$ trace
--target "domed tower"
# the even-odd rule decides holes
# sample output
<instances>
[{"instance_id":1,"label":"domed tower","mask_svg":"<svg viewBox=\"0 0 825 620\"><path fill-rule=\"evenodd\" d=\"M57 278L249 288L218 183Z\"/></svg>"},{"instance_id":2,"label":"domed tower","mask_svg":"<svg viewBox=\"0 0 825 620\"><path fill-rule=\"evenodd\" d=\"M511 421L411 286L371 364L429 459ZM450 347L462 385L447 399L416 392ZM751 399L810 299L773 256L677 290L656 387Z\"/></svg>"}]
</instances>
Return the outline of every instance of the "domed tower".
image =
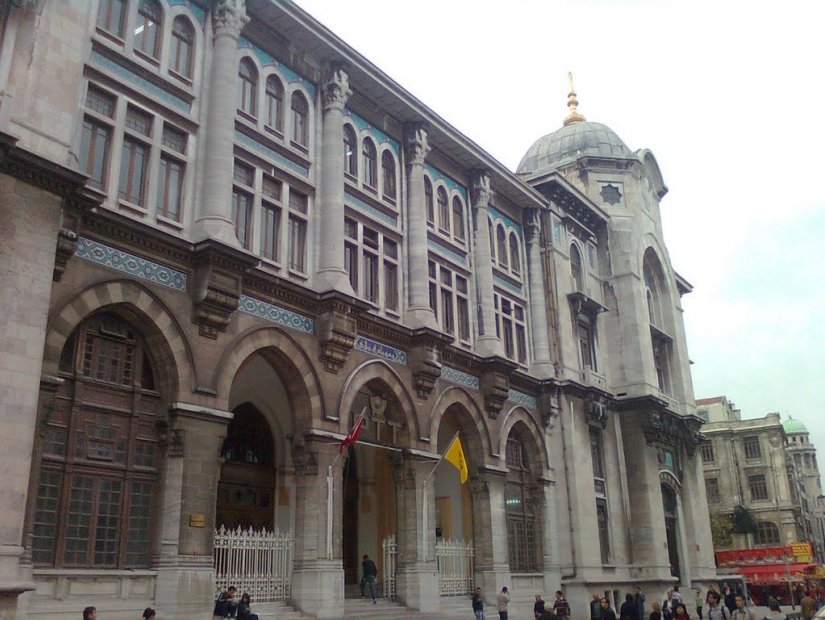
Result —
<instances>
[{"instance_id":1,"label":"domed tower","mask_svg":"<svg viewBox=\"0 0 825 620\"><path fill-rule=\"evenodd\" d=\"M561 417L561 447L575 454L590 452L592 468L573 462L569 496L580 516L571 542L584 565L576 577L586 581L615 580L618 574L597 566L624 565L636 567L625 577L632 582L641 570L647 580L688 585L693 581L714 578L715 570L703 474L698 451L700 419L696 415L680 298L692 288L673 270L663 237L658 202L668 193L654 155L647 149L633 151L610 127L586 120L580 112L571 77L568 99L569 112L561 128L537 140L526 152L516 172L551 202L544 224L547 263L557 302L551 317L557 348L557 377L581 387L579 393L564 392L568 401ZM597 528L590 530L582 511L591 500L595 486Z\"/></svg>"},{"instance_id":2,"label":"domed tower","mask_svg":"<svg viewBox=\"0 0 825 620\"><path fill-rule=\"evenodd\" d=\"M822 494L821 476L818 468L815 445L810 442L809 431L802 421L789 417L782 423L786 438L785 448L789 459L793 462L794 479L803 509L801 517L808 537L812 540L818 557L822 558L825 554L825 543L822 525L825 520L825 507L820 506L819 499Z\"/></svg>"}]
</instances>

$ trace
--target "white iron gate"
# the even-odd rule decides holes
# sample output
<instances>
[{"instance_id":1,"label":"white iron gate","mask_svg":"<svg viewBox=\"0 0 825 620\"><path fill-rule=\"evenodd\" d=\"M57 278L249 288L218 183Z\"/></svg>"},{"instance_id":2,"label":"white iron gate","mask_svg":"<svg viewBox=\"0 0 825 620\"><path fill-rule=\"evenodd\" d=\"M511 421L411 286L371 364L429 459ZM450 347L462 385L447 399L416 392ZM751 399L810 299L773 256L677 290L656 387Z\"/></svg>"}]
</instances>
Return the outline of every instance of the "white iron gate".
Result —
<instances>
[{"instance_id":1,"label":"white iron gate","mask_svg":"<svg viewBox=\"0 0 825 620\"><path fill-rule=\"evenodd\" d=\"M472 543L459 540L442 539L437 541L435 546L439 577L440 591L441 596L455 596L473 593L473 567L474 549Z\"/></svg>"},{"instance_id":2,"label":"white iron gate","mask_svg":"<svg viewBox=\"0 0 825 620\"><path fill-rule=\"evenodd\" d=\"M239 527L235 530L229 530L222 526L215 532L214 545L214 566L216 574L216 596L231 586L235 586L239 593L248 592L254 602L269 602L285 600L291 593L291 582L293 559L293 532L267 532L265 528L258 532L251 528L244 530Z\"/></svg>"},{"instance_id":3,"label":"white iron gate","mask_svg":"<svg viewBox=\"0 0 825 620\"><path fill-rule=\"evenodd\" d=\"M383 596L389 599L395 599L397 595L396 586L397 547L396 535L390 535L385 538L382 544L383 550Z\"/></svg>"}]
</instances>

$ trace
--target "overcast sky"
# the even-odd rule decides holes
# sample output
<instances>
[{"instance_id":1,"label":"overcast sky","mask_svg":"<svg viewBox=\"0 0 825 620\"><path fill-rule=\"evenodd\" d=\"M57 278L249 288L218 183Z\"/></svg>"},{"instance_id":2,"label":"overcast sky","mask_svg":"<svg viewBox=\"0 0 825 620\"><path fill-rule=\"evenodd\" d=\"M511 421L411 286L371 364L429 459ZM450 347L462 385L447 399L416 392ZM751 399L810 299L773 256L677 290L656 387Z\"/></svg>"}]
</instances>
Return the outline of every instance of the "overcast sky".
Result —
<instances>
[{"instance_id":1,"label":"overcast sky","mask_svg":"<svg viewBox=\"0 0 825 620\"><path fill-rule=\"evenodd\" d=\"M513 171L533 141L559 128L566 113L566 72L573 71L582 115L610 126L631 149L650 148L657 158L670 191L661 203L666 241L674 268L696 287L683 301L696 398L726 394L749 418L775 411L801 419L812 432L812 440L825 452L825 420L822 391L825 342L822 253L825 238L825 3L817 0L775 2L631 0L540 0L476 1L298 0L300 5L422 101Z\"/></svg>"}]
</instances>

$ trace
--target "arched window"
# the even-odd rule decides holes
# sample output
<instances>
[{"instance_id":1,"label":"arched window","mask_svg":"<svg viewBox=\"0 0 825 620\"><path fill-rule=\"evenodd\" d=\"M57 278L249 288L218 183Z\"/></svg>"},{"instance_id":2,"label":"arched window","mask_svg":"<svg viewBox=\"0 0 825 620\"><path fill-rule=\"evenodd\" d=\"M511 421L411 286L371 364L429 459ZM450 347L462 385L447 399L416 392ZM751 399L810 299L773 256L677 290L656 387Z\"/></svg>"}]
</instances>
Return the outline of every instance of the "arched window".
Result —
<instances>
[{"instance_id":1,"label":"arched window","mask_svg":"<svg viewBox=\"0 0 825 620\"><path fill-rule=\"evenodd\" d=\"M344 126L344 169L347 174L357 177L357 159L357 141L354 130L348 124Z\"/></svg>"},{"instance_id":2,"label":"arched window","mask_svg":"<svg viewBox=\"0 0 825 620\"><path fill-rule=\"evenodd\" d=\"M283 134L284 116L284 111L283 107L284 101L284 88L277 76L271 75L267 78L266 87L266 125L278 132Z\"/></svg>"},{"instance_id":3,"label":"arched window","mask_svg":"<svg viewBox=\"0 0 825 620\"><path fill-rule=\"evenodd\" d=\"M376 148L373 142L370 138L365 138L363 141L362 151L364 163L364 177L363 182L368 186L375 188L377 187L377 159Z\"/></svg>"},{"instance_id":4,"label":"arched window","mask_svg":"<svg viewBox=\"0 0 825 620\"><path fill-rule=\"evenodd\" d=\"M425 175L424 179L425 199L426 207L427 221L430 225L434 225L435 221L434 204L433 187L431 181Z\"/></svg>"},{"instance_id":5,"label":"arched window","mask_svg":"<svg viewBox=\"0 0 825 620\"><path fill-rule=\"evenodd\" d=\"M396 180L395 161L389 150L385 150L382 154L382 165L383 195L388 198L395 200L396 198Z\"/></svg>"},{"instance_id":6,"label":"arched window","mask_svg":"<svg viewBox=\"0 0 825 620\"><path fill-rule=\"evenodd\" d=\"M520 273L520 255L518 239L515 232L511 232L509 238L509 244L510 262L513 273Z\"/></svg>"},{"instance_id":7,"label":"arched window","mask_svg":"<svg viewBox=\"0 0 825 620\"><path fill-rule=\"evenodd\" d=\"M258 74L254 64L250 59L245 58L241 60L239 67L239 73L240 81L238 93L238 109L247 114L254 117L256 115L257 87Z\"/></svg>"},{"instance_id":8,"label":"arched window","mask_svg":"<svg viewBox=\"0 0 825 620\"><path fill-rule=\"evenodd\" d=\"M532 471L525 444L520 432L516 432L518 425L510 432L507 440L505 458L508 471L505 490L505 504L509 565L511 572L530 573L540 569L539 563L541 542L541 529L538 522L539 516L536 503L532 495L535 475Z\"/></svg>"},{"instance_id":9,"label":"arched window","mask_svg":"<svg viewBox=\"0 0 825 620\"><path fill-rule=\"evenodd\" d=\"M181 76L191 79L193 72L193 65L195 34L193 26L189 20L182 16L177 16L173 23L172 33L170 69Z\"/></svg>"},{"instance_id":10,"label":"arched window","mask_svg":"<svg viewBox=\"0 0 825 620\"><path fill-rule=\"evenodd\" d=\"M450 232L450 215L448 198L447 193L443 187L439 187L437 191L438 215L438 223L439 229L445 232Z\"/></svg>"},{"instance_id":11,"label":"arched window","mask_svg":"<svg viewBox=\"0 0 825 620\"><path fill-rule=\"evenodd\" d=\"M45 424L42 456L31 541L33 562L37 565L64 568L148 568L152 551L153 499L156 495L161 456L157 425L165 418L162 398L155 388L156 376L147 346L135 329L117 315L105 313L89 319L79 327L68 341L61 355L59 371L64 383L58 391L56 406Z\"/></svg>"},{"instance_id":12,"label":"arched window","mask_svg":"<svg viewBox=\"0 0 825 620\"><path fill-rule=\"evenodd\" d=\"M97 27L107 32L120 38L124 36L126 10L126 0L101 0L99 7L97 18Z\"/></svg>"},{"instance_id":13,"label":"arched window","mask_svg":"<svg viewBox=\"0 0 825 620\"><path fill-rule=\"evenodd\" d=\"M155 0L140 0L135 28L135 36L134 45L135 49L155 59L159 57L159 44L160 40L159 33L162 28L162 11L159 3Z\"/></svg>"},{"instance_id":14,"label":"arched window","mask_svg":"<svg viewBox=\"0 0 825 620\"><path fill-rule=\"evenodd\" d=\"M580 252L575 244L571 244L570 249L570 265L571 273L575 290L579 292L583 291L583 282L582 259Z\"/></svg>"},{"instance_id":15,"label":"arched window","mask_svg":"<svg viewBox=\"0 0 825 620\"><path fill-rule=\"evenodd\" d=\"M758 522L757 529L755 536L755 543L758 545L775 545L780 543L780 535L779 530L776 524L771 522Z\"/></svg>"},{"instance_id":16,"label":"arched window","mask_svg":"<svg viewBox=\"0 0 825 620\"><path fill-rule=\"evenodd\" d=\"M452 227L454 236L459 240L464 241L465 237L465 232L463 210L463 206L461 201L458 197L454 197L452 203L452 214L453 218Z\"/></svg>"},{"instance_id":17,"label":"arched window","mask_svg":"<svg viewBox=\"0 0 825 620\"><path fill-rule=\"evenodd\" d=\"M503 225L499 224L496 229L496 251L498 262L501 267L507 268L508 264L508 257L506 235L505 230Z\"/></svg>"},{"instance_id":18,"label":"arched window","mask_svg":"<svg viewBox=\"0 0 825 620\"><path fill-rule=\"evenodd\" d=\"M304 147L308 146L308 126L309 120L308 116L309 112L308 104L304 96L298 92L294 92L291 99L292 121L292 140L297 144Z\"/></svg>"},{"instance_id":19,"label":"arched window","mask_svg":"<svg viewBox=\"0 0 825 620\"><path fill-rule=\"evenodd\" d=\"M490 250L491 259L494 263L496 259L496 250L494 229L493 225L492 220L488 219L488 231Z\"/></svg>"}]
</instances>

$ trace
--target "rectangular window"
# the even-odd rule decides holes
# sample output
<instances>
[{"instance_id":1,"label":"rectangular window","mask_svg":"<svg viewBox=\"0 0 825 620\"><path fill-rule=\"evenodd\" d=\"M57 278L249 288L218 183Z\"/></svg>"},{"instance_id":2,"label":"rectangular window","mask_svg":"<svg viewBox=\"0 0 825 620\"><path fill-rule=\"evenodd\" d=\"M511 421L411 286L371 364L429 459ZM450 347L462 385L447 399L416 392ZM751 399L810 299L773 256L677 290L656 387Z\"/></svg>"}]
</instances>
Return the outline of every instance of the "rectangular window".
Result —
<instances>
[{"instance_id":1,"label":"rectangular window","mask_svg":"<svg viewBox=\"0 0 825 620\"><path fill-rule=\"evenodd\" d=\"M55 533L58 527L58 514L60 505L63 477L61 473L56 472L42 471L38 489L36 512L35 512L31 542L33 562L37 565L50 565L54 562L55 540Z\"/></svg>"},{"instance_id":2,"label":"rectangular window","mask_svg":"<svg viewBox=\"0 0 825 620\"><path fill-rule=\"evenodd\" d=\"M715 454L713 444L709 441L707 441L701 445L701 452L703 463L708 464L715 462Z\"/></svg>"},{"instance_id":3,"label":"rectangular window","mask_svg":"<svg viewBox=\"0 0 825 620\"><path fill-rule=\"evenodd\" d=\"M187 134L176 129L165 123L163 130L162 137L162 146L181 154L185 153L187 141Z\"/></svg>"},{"instance_id":4,"label":"rectangular window","mask_svg":"<svg viewBox=\"0 0 825 620\"><path fill-rule=\"evenodd\" d=\"M97 27L107 32L120 38L124 37L124 26L126 10L126 0L101 0L98 11L97 20Z\"/></svg>"},{"instance_id":5,"label":"rectangular window","mask_svg":"<svg viewBox=\"0 0 825 620\"><path fill-rule=\"evenodd\" d=\"M379 291L378 282L378 258L373 254L365 251L363 255L364 273L364 299L377 304Z\"/></svg>"},{"instance_id":6,"label":"rectangular window","mask_svg":"<svg viewBox=\"0 0 825 620\"><path fill-rule=\"evenodd\" d=\"M753 500L769 500L766 479L765 475L753 475L748 477L748 482L751 498Z\"/></svg>"},{"instance_id":7,"label":"rectangular window","mask_svg":"<svg viewBox=\"0 0 825 620\"><path fill-rule=\"evenodd\" d=\"M713 503L717 503L720 499L719 482L717 478L706 478L705 481L707 498L708 502Z\"/></svg>"},{"instance_id":8,"label":"rectangular window","mask_svg":"<svg viewBox=\"0 0 825 620\"><path fill-rule=\"evenodd\" d=\"M144 205L144 199L146 176L145 172L149 157L149 147L142 142L129 138L124 138L121 159L119 194L120 199L140 206Z\"/></svg>"},{"instance_id":9,"label":"rectangular window","mask_svg":"<svg viewBox=\"0 0 825 620\"><path fill-rule=\"evenodd\" d=\"M262 202L261 233L261 255L273 261L278 261L279 257L279 247L281 210L276 206L266 202Z\"/></svg>"},{"instance_id":10,"label":"rectangular window","mask_svg":"<svg viewBox=\"0 0 825 620\"><path fill-rule=\"evenodd\" d=\"M92 86L88 87L85 105L87 109L101 115L111 119L114 115L116 100L114 96L98 89Z\"/></svg>"},{"instance_id":11,"label":"rectangular window","mask_svg":"<svg viewBox=\"0 0 825 620\"><path fill-rule=\"evenodd\" d=\"M595 429L590 429L589 433L593 474L594 478L604 479L605 475L603 463L602 441L600 432Z\"/></svg>"},{"instance_id":12,"label":"rectangular window","mask_svg":"<svg viewBox=\"0 0 825 620\"><path fill-rule=\"evenodd\" d=\"M592 327L589 320L579 320L577 326L580 352L581 356L582 368L589 368L595 371L597 370L595 360L596 360Z\"/></svg>"},{"instance_id":13,"label":"rectangular window","mask_svg":"<svg viewBox=\"0 0 825 620\"><path fill-rule=\"evenodd\" d=\"M126 566L132 567L148 566L150 545L149 534L149 528L153 487L152 483L141 481L135 481L130 484L127 540L126 545Z\"/></svg>"},{"instance_id":14,"label":"rectangular window","mask_svg":"<svg viewBox=\"0 0 825 620\"><path fill-rule=\"evenodd\" d=\"M761 459L762 455L761 448L758 436L748 436L743 438L743 446L746 459Z\"/></svg>"},{"instance_id":15,"label":"rectangular window","mask_svg":"<svg viewBox=\"0 0 825 620\"><path fill-rule=\"evenodd\" d=\"M129 105L125 120L125 127L130 130L136 133L147 137L151 134L152 120L152 116Z\"/></svg>"},{"instance_id":16,"label":"rectangular window","mask_svg":"<svg viewBox=\"0 0 825 620\"><path fill-rule=\"evenodd\" d=\"M596 501L596 508L597 524L599 537L601 561L603 565L610 563L611 553L610 543L609 522L607 500L598 498Z\"/></svg>"},{"instance_id":17,"label":"rectangular window","mask_svg":"<svg viewBox=\"0 0 825 620\"><path fill-rule=\"evenodd\" d=\"M164 217L177 222L181 222L181 215L183 184L185 164L164 154L160 160L160 176L158 180L158 214Z\"/></svg>"},{"instance_id":18,"label":"rectangular window","mask_svg":"<svg viewBox=\"0 0 825 620\"><path fill-rule=\"evenodd\" d=\"M289 215L289 268L301 272L305 272L306 221L298 218L293 215Z\"/></svg>"},{"instance_id":19,"label":"rectangular window","mask_svg":"<svg viewBox=\"0 0 825 620\"><path fill-rule=\"evenodd\" d=\"M498 293L494 293L494 308L496 319L496 336L501 339L505 354L509 358L522 364L526 364L528 359L526 316L525 309L521 304Z\"/></svg>"},{"instance_id":20,"label":"rectangular window","mask_svg":"<svg viewBox=\"0 0 825 620\"><path fill-rule=\"evenodd\" d=\"M387 310L398 311L398 272L397 265L385 260L384 265L385 306Z\"/></svg>"},{"instance_id":21,"label":"rectangular window","mask_svg":"<svg viewBox=\"0 0 825 620\"><path fill-rule=\"evenodd\" d=\"M102 190L106 188L106 175L111 137L111 128L86 116L83 125L80 159L80 164L90 178L89 183L92 187Z\"/></svg>"},{"instance_id":22,"label":"rectangular window","mask_svg":"<svg viewBox=\"0 0 825 620\"><path fill-rule=\"evenodd\" d=\"M234 222L236 235L239 242L244 248L249 249L250 245L252 202L252 196L235 188L233 191L232 216Z\"/></svg>"}]
</instances>

